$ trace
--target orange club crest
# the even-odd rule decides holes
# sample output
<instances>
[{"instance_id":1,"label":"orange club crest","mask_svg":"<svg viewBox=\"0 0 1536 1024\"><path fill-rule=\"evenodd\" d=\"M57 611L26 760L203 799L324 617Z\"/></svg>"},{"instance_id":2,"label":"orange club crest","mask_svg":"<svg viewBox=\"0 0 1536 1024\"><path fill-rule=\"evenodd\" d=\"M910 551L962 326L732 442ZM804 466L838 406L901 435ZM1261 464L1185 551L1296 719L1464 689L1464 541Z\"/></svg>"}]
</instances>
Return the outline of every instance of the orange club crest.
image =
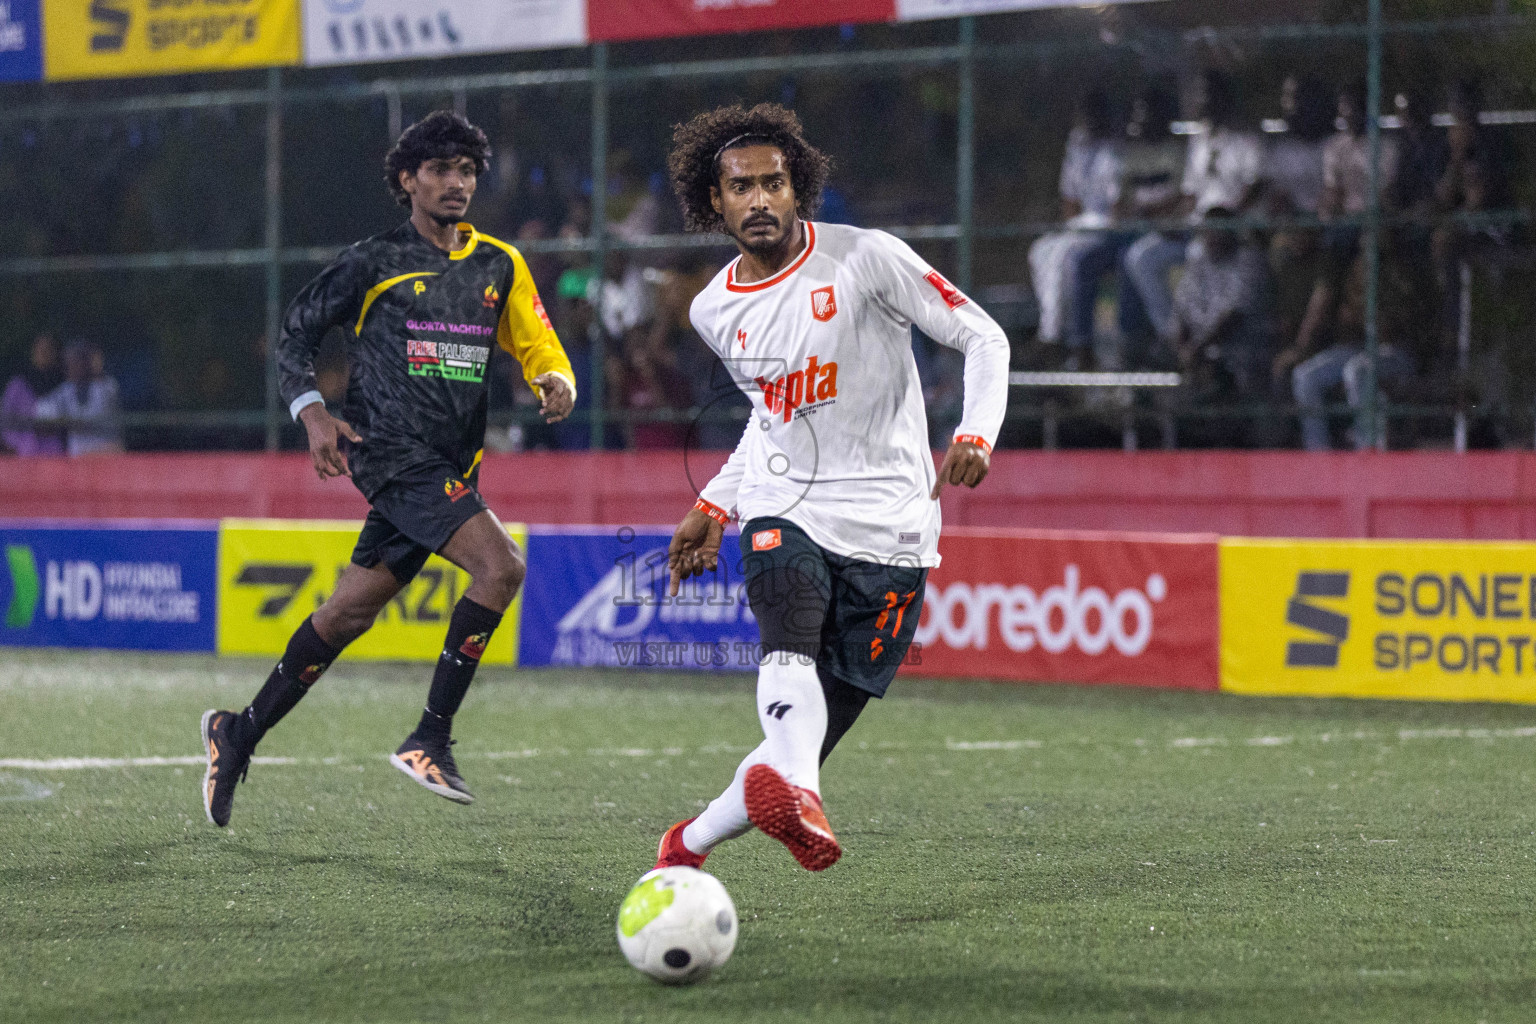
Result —
<instances>
[{"instance_id":1,"label":"orange club crest","mask_svg":"<svg viewBox=\"0 0 1536 1024\"><path fill-rule=\"evenodd\" d=\"M823 322L829 321L837 314L837 308L834 287L830 285L824 288L816 289L810 293L813 317L817 320Z\"/></svg>"},{"instance_id":2,"label":"orange club crest","mask_svg":"<svg viewBox=\"0 0 1536 1024\"><path fill-rule=\"evenodd\" d=\"M500 298L499 294L493 285L488 285L484 292L482 305L487 308L494 308Z\"/></svg>"}]
</instances>

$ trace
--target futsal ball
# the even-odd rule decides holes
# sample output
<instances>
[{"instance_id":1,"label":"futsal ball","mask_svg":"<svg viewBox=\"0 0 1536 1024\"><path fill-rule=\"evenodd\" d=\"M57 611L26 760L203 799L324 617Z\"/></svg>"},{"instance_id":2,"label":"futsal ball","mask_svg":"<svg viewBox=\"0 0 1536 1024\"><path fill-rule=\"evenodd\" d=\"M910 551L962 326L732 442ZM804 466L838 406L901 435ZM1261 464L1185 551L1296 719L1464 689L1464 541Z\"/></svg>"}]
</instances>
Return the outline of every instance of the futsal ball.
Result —
<instances>
[{"instance_id":1,"label":"futsal ball","mask_svg":"<svg viewBox=\"0 0 1536 1024\"><path fill-rule=\"evenodd\" d=\"M618 944L631 965L661 983L678 985L696 982L727 961L733 951L738 932L736 911L727 891L713 875L691 867L669 867L650 871L631 889L621 905L617 925Z\"/></svg>"}]
</instances>

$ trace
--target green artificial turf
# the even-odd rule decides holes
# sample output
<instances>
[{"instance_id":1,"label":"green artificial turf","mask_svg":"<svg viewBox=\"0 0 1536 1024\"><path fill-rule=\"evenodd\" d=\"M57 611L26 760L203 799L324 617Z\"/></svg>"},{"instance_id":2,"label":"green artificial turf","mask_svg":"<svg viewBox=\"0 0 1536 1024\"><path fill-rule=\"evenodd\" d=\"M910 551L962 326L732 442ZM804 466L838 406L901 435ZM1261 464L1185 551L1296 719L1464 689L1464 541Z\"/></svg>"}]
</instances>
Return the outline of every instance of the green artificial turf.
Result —
<instances>
[{"instance_id":1,"label":"green artificial turf","mask_svg":"<svg viewBox=\"0 0 1536 1024\"><path fill-rule=\"evenodd\" d=\"M1179 1021L1528 1021L1536 1010L1532 861L1536 846L1536 710L1508 706L1272 700L1155 691L900 681L851 733L822 775L829 816L845 846L844 860L820 877L801 871L783 849L756 833L721 848L707 864L733 894L742 923L734 959L693 989L666 989L631 971L616 948L613 923L623 893L651 863L660 832L713 797L758 735L749 677L483 670L458 721L459 764L479 800L461 808L416 787L385 760L412 725L425 693L425 668L339 664L259 751L297 762L254 766L223 832L204 820L196 765L59 768L15 765L14 758L197 756L200 712L244 705L269 666L267 661L4 650L0 668L0 1021L79 1021L968 1020Z\"/></svg>"}]
</instances>

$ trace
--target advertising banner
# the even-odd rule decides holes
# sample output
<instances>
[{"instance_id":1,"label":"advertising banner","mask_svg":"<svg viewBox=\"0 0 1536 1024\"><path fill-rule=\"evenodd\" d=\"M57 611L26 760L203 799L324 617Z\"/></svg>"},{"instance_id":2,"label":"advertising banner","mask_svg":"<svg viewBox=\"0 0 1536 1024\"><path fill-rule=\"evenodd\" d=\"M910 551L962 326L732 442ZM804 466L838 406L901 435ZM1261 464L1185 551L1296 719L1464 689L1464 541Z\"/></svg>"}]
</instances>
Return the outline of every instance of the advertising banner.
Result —
<instances>
[{"instance_id":1,"label":"advertising banner","mask_svg":"<svg viewBox=\"0 0 1536 1024\"><path fill-rule=\"evenodd\" d=\"M751 31L853 23L892 21L896 14L894 0L589 0L589 31L592 41L610 41Z\"/></svg>"},{"instance_id":2,"label":"advertising banner","mask_svg":"<svg viewBox=\"0 0 1536 1024\"><path fill-rule=\"evenodd\" d=\"M0 81L35 81L42 77L41 22L38 0L0 0Z\"/></svg>"},{"instance_id":3,"label":"advertising banner","mask_svg":"<svg viewBox=\"0 0 1536 1024\"><path fill-rule=\"evenodd\" d=\"M226 519L220 528L218 588L219 595L218 650L220 654L281 655L292 632L324 601L349 562L362 522ZM439 657L453 607L471 583L468 574L434 555L415 579L382 611L371 630L345 650L347 659L435 661ZM507 611L484 654L482 664L515 665L518 644L519 598ZM527 533L521 524L508 524L509 533L522 547Z\"/></svg>"},{"instance_id":4,"label":"advertising banner","mask_svg":"<svg viewBox=\"0 0 1536 1024\"><path fill-rule=\"evenodd\" d=\"M1536 701L1536 545L1509 543L1274 540L1234 539L1221 541L1222 689L1246 693L1460 700Z\"/></svg>"},{"instance_id":5,"label":"advertising banner","mask_svg":"<svg viewBox=\"0 0 1536 1024\"><path fill-rule=\"evenodd\" d=\"M60 524L0 522L0 544L5 560L0 566L0 607L5 611L0 626L0 646L107 648L164 651L214 651L217 533L214 523L156 524Z\"/></svg>"},{"instance_id":6,"label":"advertising banner","mask_svg":"<svg viewBox=\"0 0 1536 1024\"><path fill-rule=\"evenodd\" d=\"M672 529L596 528L534 528L529 531L529 568L525 591L520 664L716 670L756 670L758 631L745 595L736 532L727 532L716 574L684 582L677 599L668 596L667 548Z\"/></svg>"},{"instance_id":7,"label":"advertising banner","mask_svg":"<svg viewBox=\"0 0 1536 1024\"><path fill-rule=\"evenodd\" d=\"M587 0L347 0L304 0L304 48L306 65L322 65L586 45Z\"/></svg>"},{"instance_id":8,"label":"advertising banner","mask_svg":"<svg viewBox=\"0 0 1536 1024\"><path fill-rule=\"evenodd\" d=\"M1036 9L1052 8L1078 5L1062 0L895 0L898 20L907 21L955 17ZM1145 2L1145 0L1101 0L1102 3L1118 3Z\"/></svg>"},{"instance_id":9,"label":"advertising banner","mask_svg":"<svg viewBox=\"0 0 1536 1024\"><path fill-rule=\"evenodd\" d=\"M137 76L297 64L300 58L300 0L44 0L43 4L45 75L50 80Z\"/></svg>"},{"instance_id":10,"label":"advertising banner","mask_svg":"<svg viewBox=\"0 0 1536 1024\"><path fill-rule=\"evenodd\" d=\"M930 573L919 626L906 671L924 674L1051 682L1116 683L1213 690L1218 686L1217 545L1215 537L946 528L940 543L942 564Z\"/></svg>"}]
</instances>

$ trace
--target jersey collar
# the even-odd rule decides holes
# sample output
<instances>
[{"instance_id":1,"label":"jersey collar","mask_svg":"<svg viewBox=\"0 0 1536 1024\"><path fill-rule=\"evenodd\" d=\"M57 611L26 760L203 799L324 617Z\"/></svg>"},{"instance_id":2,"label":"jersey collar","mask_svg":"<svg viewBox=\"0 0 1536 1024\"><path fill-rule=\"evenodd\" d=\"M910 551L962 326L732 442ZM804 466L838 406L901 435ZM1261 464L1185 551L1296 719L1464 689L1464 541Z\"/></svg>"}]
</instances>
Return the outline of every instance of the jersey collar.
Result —
<instances>
[{"instance_id":1,"label":"jersey collar","mask_svg":"<svg viewBox=\"0 0 1536 1024\"><path fill-rule=\"evenodd\" d=\"M761 291L781 282L793 274L804 264L815 248L816 236L814 223L809 221L804 222L807 235L806 247L799 256L787 266L774 275L767 279L749 284L737 284L734 280L734 272L741 259L740 255L727 267L726 287L730 292L747 293Z\"/></svg>"},{"instance_id":2,"label":"jersey collar","mask_svg":"<svg viewBox=\"0 0 1536 1024\"><path fill-rule=\"evenodd\" d=\"M462 222L457 225L457 229L462 232L467 231L468 236L462 248L451 251L448 255L451 260L461 260L467 257L475 250L479 241L479 235L473 225L467 222Z\"/></svg>"}]
</instances>

